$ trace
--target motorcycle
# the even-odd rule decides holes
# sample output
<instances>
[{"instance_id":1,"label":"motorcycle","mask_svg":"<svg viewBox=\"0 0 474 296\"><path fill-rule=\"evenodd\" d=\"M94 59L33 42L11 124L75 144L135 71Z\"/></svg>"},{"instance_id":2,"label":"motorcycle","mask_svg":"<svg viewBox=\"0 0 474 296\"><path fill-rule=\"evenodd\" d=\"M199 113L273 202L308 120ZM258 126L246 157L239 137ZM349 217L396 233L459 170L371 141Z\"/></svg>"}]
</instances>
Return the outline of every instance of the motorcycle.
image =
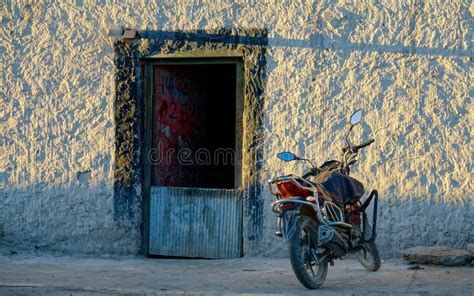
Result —
<instances>
[{"instance_id":1,"label":"motorcycle","mask_svg":"<svg viewBox=\"0 0 474 296\"><path fill-rule=\"evenodd\" d=\"M377 216L378 194L377 190L372 190L367 199L361 203L361 199L364 194L364 187L361 182L349 176L351 166L357 162L356 158L360 150L372 144L375 140L370 140L358 145L350 145L349 136L354 127L361 122L363 111L360 109L353 113L350 119L350 126L345 138L347 146L342 149L342 161L334 160L325 161L320 167L315 166L309 159L299 157L290 152L280 152L277 157L286 162L298 160L306 161L311 165L311 169L301 176L293 175L281 176L268 181L271 193L276 197L276 201L272 203L272 211L277 214L278 231L276 235L285 239L288 245L289 255L293 271L302 285L309 289L318 289L324 284L328 269L328 264L334 266L334 259L342 259L349 254L354 254L358 261L369 271L377 271L381 265L381 258L375 241ZM373 211L371 224L366 211L373 201Z\"/></svg>"}]
</instances>

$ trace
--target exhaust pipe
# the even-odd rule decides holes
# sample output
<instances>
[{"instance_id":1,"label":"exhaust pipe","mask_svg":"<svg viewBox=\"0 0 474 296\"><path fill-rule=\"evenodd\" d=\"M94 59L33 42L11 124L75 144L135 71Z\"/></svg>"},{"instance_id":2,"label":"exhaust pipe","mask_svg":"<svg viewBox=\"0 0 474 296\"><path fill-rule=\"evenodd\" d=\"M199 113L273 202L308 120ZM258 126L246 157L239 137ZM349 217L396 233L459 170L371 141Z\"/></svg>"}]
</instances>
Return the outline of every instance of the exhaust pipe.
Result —
<instances>
[{"instance_id":1,"label":"exhaust pipe","mask_svg":"<svg viewBox=\"0 0 474 296\"><path fill-rule=\"evenodd\" d=\"M320 225L318 229L318 247L327 247L334 255L338 257L343 255L347 253L349 248L347 242L343 238L333 227L325 225Z\"/></svg>"}]
</instances>

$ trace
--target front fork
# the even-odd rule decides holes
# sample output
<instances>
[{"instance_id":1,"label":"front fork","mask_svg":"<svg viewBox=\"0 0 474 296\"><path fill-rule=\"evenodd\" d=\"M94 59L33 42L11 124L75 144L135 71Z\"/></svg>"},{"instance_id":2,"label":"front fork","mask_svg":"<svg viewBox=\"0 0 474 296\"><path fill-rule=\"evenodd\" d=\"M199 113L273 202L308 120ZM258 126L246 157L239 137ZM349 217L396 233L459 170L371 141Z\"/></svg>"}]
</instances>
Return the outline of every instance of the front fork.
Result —
<instances>
[{"instance_id":1,"label":"front fork","mask_svg":"<svg viewBox=\"0 0 474 296\"><path fill-rule=\"evenodd\" d=\"M378 213L378 191L373 189L366 201L362 205L361 207L351 212L355 214L362 213L362 219L361 223L362 225L361 238L360 245L370 242L374 241L376 237L377 211ZM372 228L370 234L368 231L366 225L368 224L368 220L366 210L372 201L373 199L374 204L373 211ZM370 238L366 239L367 235L370 235Z\"/></svg>"}]
</instances>

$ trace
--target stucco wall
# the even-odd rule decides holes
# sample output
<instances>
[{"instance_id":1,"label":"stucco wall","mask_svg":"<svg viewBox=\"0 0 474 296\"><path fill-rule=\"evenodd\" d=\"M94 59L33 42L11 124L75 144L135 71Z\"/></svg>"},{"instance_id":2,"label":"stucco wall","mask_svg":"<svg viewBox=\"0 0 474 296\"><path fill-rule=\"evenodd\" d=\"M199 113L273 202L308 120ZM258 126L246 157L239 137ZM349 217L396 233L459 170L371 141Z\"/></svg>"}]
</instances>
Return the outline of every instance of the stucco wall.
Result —
<instances>
[{"instance_id":1,"label":"stucco wall","mask_svg":"<svg viewBox=\"0 0 474 296\"><path fill-rule=\"evenodd\" d=\"M57 3L43 3L4 1L0 11L0 99L0 233L6 242L68 252L99 253L136 253L140 246L140 206L136 207L136 215L114 218L114 127L115 71L113 42L107 35L108 26L122 26L144 30L188 30L239 27L267 28L269 37L265 97L265 133L260 184L277 174L302 172L303 164L282 164L274 155L281 150L290 150L320 162L338 156L347 119L353 108L366 109L365 123L354 132L354 139L373 137L378 141L364 152L354 174L370 187L378 188L381 195L378 241L385 256L395 255L400 248L421 244L439 244L462 246L474 237L473 151L471 133L474 124L472 74L472 17L474 6L468 1L363 1L355 3L339 1L255 3L251 5L230 2L204 6L181 1L160 3L141 1L131 4L81 1ZM261 234L249 250L253 254L283 254L284 245L272 235L276 227L269 206L273 198L264 190L260 198L265 207Z\"/></svg>"}]
</instances>

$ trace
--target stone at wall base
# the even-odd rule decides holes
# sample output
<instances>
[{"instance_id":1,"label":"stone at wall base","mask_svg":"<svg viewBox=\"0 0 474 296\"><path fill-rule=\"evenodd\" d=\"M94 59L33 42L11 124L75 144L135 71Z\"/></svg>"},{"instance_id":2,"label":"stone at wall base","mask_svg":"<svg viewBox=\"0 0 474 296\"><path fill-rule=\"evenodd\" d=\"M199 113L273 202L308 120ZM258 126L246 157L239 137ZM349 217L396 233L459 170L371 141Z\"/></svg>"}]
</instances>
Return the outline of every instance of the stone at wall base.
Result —
<instances>
[{"instance_id":1,"label":"stone at wall base","mask_svg":"<svg viewBox=\"0 0 474 296\"><path fill-rule=\"evenodd\" d=\"M430 247L419 246L411 248L405 250L401 253L403 258L408 261L412 263L429 264L451 266L461 266L469 264L472 261L474 254L467 250L461 249L456 249L440 246L432 246Z\"/></svg>"}]
</instances>

